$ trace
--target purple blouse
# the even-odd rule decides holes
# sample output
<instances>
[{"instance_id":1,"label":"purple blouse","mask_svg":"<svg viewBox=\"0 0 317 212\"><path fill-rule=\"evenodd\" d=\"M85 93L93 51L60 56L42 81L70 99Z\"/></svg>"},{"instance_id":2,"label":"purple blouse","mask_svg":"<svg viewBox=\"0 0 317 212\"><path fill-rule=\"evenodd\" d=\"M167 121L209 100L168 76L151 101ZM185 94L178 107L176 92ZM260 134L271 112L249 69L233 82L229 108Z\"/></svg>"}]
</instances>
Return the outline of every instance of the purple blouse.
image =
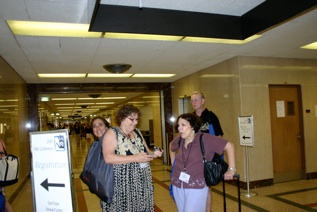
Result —
<instances>
[{"instance_id":1,"label":"purple blouse","mask_svg":"<svg viewBox=\"0 0 317 212\"><path fill-rule=\"evenodd\" d=\"M202 132L198 131L195 136L194 141L187 145L187 150L184 146L185 139L181 139L179 144L180 135L176 136L171 143L171 151L173 152L177 151L176 156L176 162L174 166L174 171L171 180L171 184L177 187L181 188L182 183L183 183L183 188L202 188L206 186L203 170L203 160L201 151L200 147L200 143L199 139ZM212 160L215 152L219 154L223 154L224 148L228 141L220 137L205 133L203 133L203 141L207 160ZM181 172L185 172L191 176L188 183L181 181L179 178Z\"/></svg>"}]
</instances>

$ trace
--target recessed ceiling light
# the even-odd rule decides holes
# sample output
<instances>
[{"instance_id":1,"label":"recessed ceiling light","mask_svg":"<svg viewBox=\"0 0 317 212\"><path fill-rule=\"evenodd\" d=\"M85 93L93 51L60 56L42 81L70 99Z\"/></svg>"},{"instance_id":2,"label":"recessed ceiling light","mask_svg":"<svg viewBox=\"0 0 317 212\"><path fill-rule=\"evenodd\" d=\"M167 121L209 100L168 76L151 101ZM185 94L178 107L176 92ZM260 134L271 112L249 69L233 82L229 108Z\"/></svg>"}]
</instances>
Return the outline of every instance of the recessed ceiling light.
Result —
<instances>
[{"instance_id":1,"label":"recessed ceiling light","mask_svg":"<svg viewBox=\"0 0 317 212\"><path fill-rule=\"evenodd\" d=\"M87 74L87 78L126 78L131 77L132 74Z\"/></svg>"},{"instance_id":2,"label":"recessed ceiling light","mask_svg":"<svg viewBox=\"0 0 317 212\"><path fill-rule=\"evenodd\" d=\"M159 98L161 96L144 96L141 98Z\"/></svg>"},{"instance_id":3,"label":"recessed ceiling light","mask_svg":"<svg viewBox=\"0 0 317 212\"><path fill-rule=\"evenodd\" d=\"M311 43L307 45L301 47L302 49L306 49L317 50L317 41L312 43Z\"/></svg>"},{"instance_id":4,"label":"recessed ceiling light","mask_svg":"<svg viewBox=\"0 0 317 212\"><path fill-rule=\"evenodd\" d=\"M3 107L1 108L6 107L17 107L19 105L0 105L0 107Z\"/></svg>"},{"instance_id":5,"label":"recessed ceiling light","mask_svg":"<svg viewBox=\"0 0 317 212\"><path fill-rule=\"evenodd\" d=\"M200 37L186 37L181 41L190 42L195 42L212 43L229 44L245 44L261 37L261 35L254 35L244 40L240 40L226 39L210 38Z\"/></svg>"},{"instance_id":6,"label":"recessed ceiling light","mask_svg":"<svg viewBox=\"0 0 317 212\"><path fill-rule=\"evenodd\" d=\"M102 37L102 32L93 32L89 31L89 24L64 23L48 22L41 22L23 21L11 20L7 20L7 23L11 30L15 35L41 36L45 36L66 37L80 37L84 38L87 37L98 38Z\"/></svg>"},{"instance_id":7,"label":"recessed ceiling light","mask_svg":"<svg viewBox=\"0 0 317 212\"><path fill-rule=\"evenodd\" d=\"M46 102L50 101L50 97L48 96L42 96L41 98L40 96L40 101L45 102Z\"/></svg>"},{"instance_id":8,"label":"recessed ceiling light","mask_svg":"<svg viewBox=\"0 0 317 212\"><path fill-rule=\"evenodd\" d=\"M76 73L78 74L66 73L62 73L64 74L58 73L49 73L51 74L45 73L41 73L37 75L41 78L85 78L86 76L86 74L82 74Z\"/></svg>"},{"instance_id":9,"label":"recessed ceiling light","mask_svg":"<svg viewBox=\"0 0 317 212\"><path fill-rule=\"evenodd\" d=\"M131 77L136 78L168 78L173 76L176 74L135 74Z\"/></svg>"},{"instance_id":10,"label":"recessed ceiling light","mask_svg":"<svg viewBox=\"0 0 317 212\"><path fill-rule=\"evenodd\" d=\"M179 41L184 37L182 36L176 36L164 35L146 34L142 34L124 33L111 33L107 32L104 37L106 38L117 39L127 39L146 40L151 40L170 41Z\"/></svg>"},{"instance_id":11,"label":"recessed ceiling light","mask_svg":"<svg viewBox=\"0 0 317 212\"><path fill-rule=\"evenodd\" d=\"M112 99L125 99L128 97L102 97L99 99L109 99L107 100Z\"/></svg>"},{"instance_id":12,"label":"recessed ceiling light","mask_svg":"<svg viewBox=\"0 0 317 212\"><path fill-rule=\"evenodd\" d=\"M96 105L109 104L114 104L116 102L98 102L100 103L96 103Z\"/></svg>"},{"instance_id":13,"label":"recessed ceiling light","mask_svg":"<svg viewBox=\"0 0 317 212\"><path fill-rule=\"evenodd\" d=\"M59 101L64 100L62 101L67 100L77 100L77 98L52 98L52 100L57 100Z\"/></svg>"}]
</instances>

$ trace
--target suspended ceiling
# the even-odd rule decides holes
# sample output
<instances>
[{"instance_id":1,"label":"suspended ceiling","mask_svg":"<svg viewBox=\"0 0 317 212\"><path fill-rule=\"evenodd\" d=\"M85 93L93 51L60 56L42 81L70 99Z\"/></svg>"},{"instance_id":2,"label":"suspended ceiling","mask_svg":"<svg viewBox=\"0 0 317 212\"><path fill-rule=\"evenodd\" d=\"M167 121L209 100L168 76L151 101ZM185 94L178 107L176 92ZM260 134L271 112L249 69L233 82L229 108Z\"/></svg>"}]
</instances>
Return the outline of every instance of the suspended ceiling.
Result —
<instances>
[{"instance_id":1,"label":"suspended ceiling","mask_svg":"<svg viewBox=\"0 0 317 212\"><path fill-rule=\"evenodd\" d=\"M44 84L51 83L108 83L171 82L231 58L239 55L250 56L309 59L317 59L317 51L304 49L299 47L317 41L316 23L317 19L316 1L311 0L299 1L286 1L280 0L256 1L244 0L239 1L227 0L220 1L212 0L191 1L187 0L174 0L118 1L102 0L99 4L92 0L0 0L0 54L17 73L28 83ZM14 35L8 27L7 20L17 20L91 24L90 31L101 31L105 33L113 31L123 32L169 34L185 36L195 36L238 39L243 39L255 33L262 35L258 39L243 45L236 45L212 43L196 43L177 41L159 41L97 38L84 38ZM128 73L170 73L176 75L170 78L110 78L39 78L37 73L104 73L103 64L126 63L133 65Z\"/></svg>"}]
</instances>

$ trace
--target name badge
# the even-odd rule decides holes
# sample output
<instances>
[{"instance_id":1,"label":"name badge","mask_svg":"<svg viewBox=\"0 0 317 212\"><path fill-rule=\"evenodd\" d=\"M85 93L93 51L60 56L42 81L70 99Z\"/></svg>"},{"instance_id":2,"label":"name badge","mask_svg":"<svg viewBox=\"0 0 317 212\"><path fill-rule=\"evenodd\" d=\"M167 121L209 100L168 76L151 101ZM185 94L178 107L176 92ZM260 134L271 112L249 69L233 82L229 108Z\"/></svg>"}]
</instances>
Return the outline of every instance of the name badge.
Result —
<instances>
[{"instance_id":1,"label":"name badge","mask_svg":"<svg viewBox=\"0 0 317 212\"><path fill-rule=\"evenodd\" d=\"M145 168L149 166L149 163L143 162L145 163L139 163L140 167L141 168Z\"/></svg>"},{"instance_id":2,"label":"name badge","mask_svg":"<svg viewBox=\"0 0 317 212\"><path fill-rule=\"evenodd\" d=\"M180 175L179 179L184 182L187 183L189 182L190 176L190 175L184 172L181 172Z\"/></svg>"}]
</instances>

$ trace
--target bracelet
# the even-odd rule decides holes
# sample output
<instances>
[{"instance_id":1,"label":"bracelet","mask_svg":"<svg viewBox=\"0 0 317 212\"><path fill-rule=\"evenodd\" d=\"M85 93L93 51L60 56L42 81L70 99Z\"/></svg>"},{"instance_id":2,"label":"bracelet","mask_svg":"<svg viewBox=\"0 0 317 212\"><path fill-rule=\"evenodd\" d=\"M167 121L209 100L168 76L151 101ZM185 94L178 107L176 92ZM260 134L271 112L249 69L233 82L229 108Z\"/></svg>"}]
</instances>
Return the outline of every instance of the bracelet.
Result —
<instances>
[{"instance_id":1,"label":"bracelet","mask_svg":"<svg viewBox=\"0 0 317 212\"><path fill-rule=\"evenodd\" d=\"M236 168L232 167L229 167L228 170L232 171L236 171Z\"/></svg>"}]
</instances>

